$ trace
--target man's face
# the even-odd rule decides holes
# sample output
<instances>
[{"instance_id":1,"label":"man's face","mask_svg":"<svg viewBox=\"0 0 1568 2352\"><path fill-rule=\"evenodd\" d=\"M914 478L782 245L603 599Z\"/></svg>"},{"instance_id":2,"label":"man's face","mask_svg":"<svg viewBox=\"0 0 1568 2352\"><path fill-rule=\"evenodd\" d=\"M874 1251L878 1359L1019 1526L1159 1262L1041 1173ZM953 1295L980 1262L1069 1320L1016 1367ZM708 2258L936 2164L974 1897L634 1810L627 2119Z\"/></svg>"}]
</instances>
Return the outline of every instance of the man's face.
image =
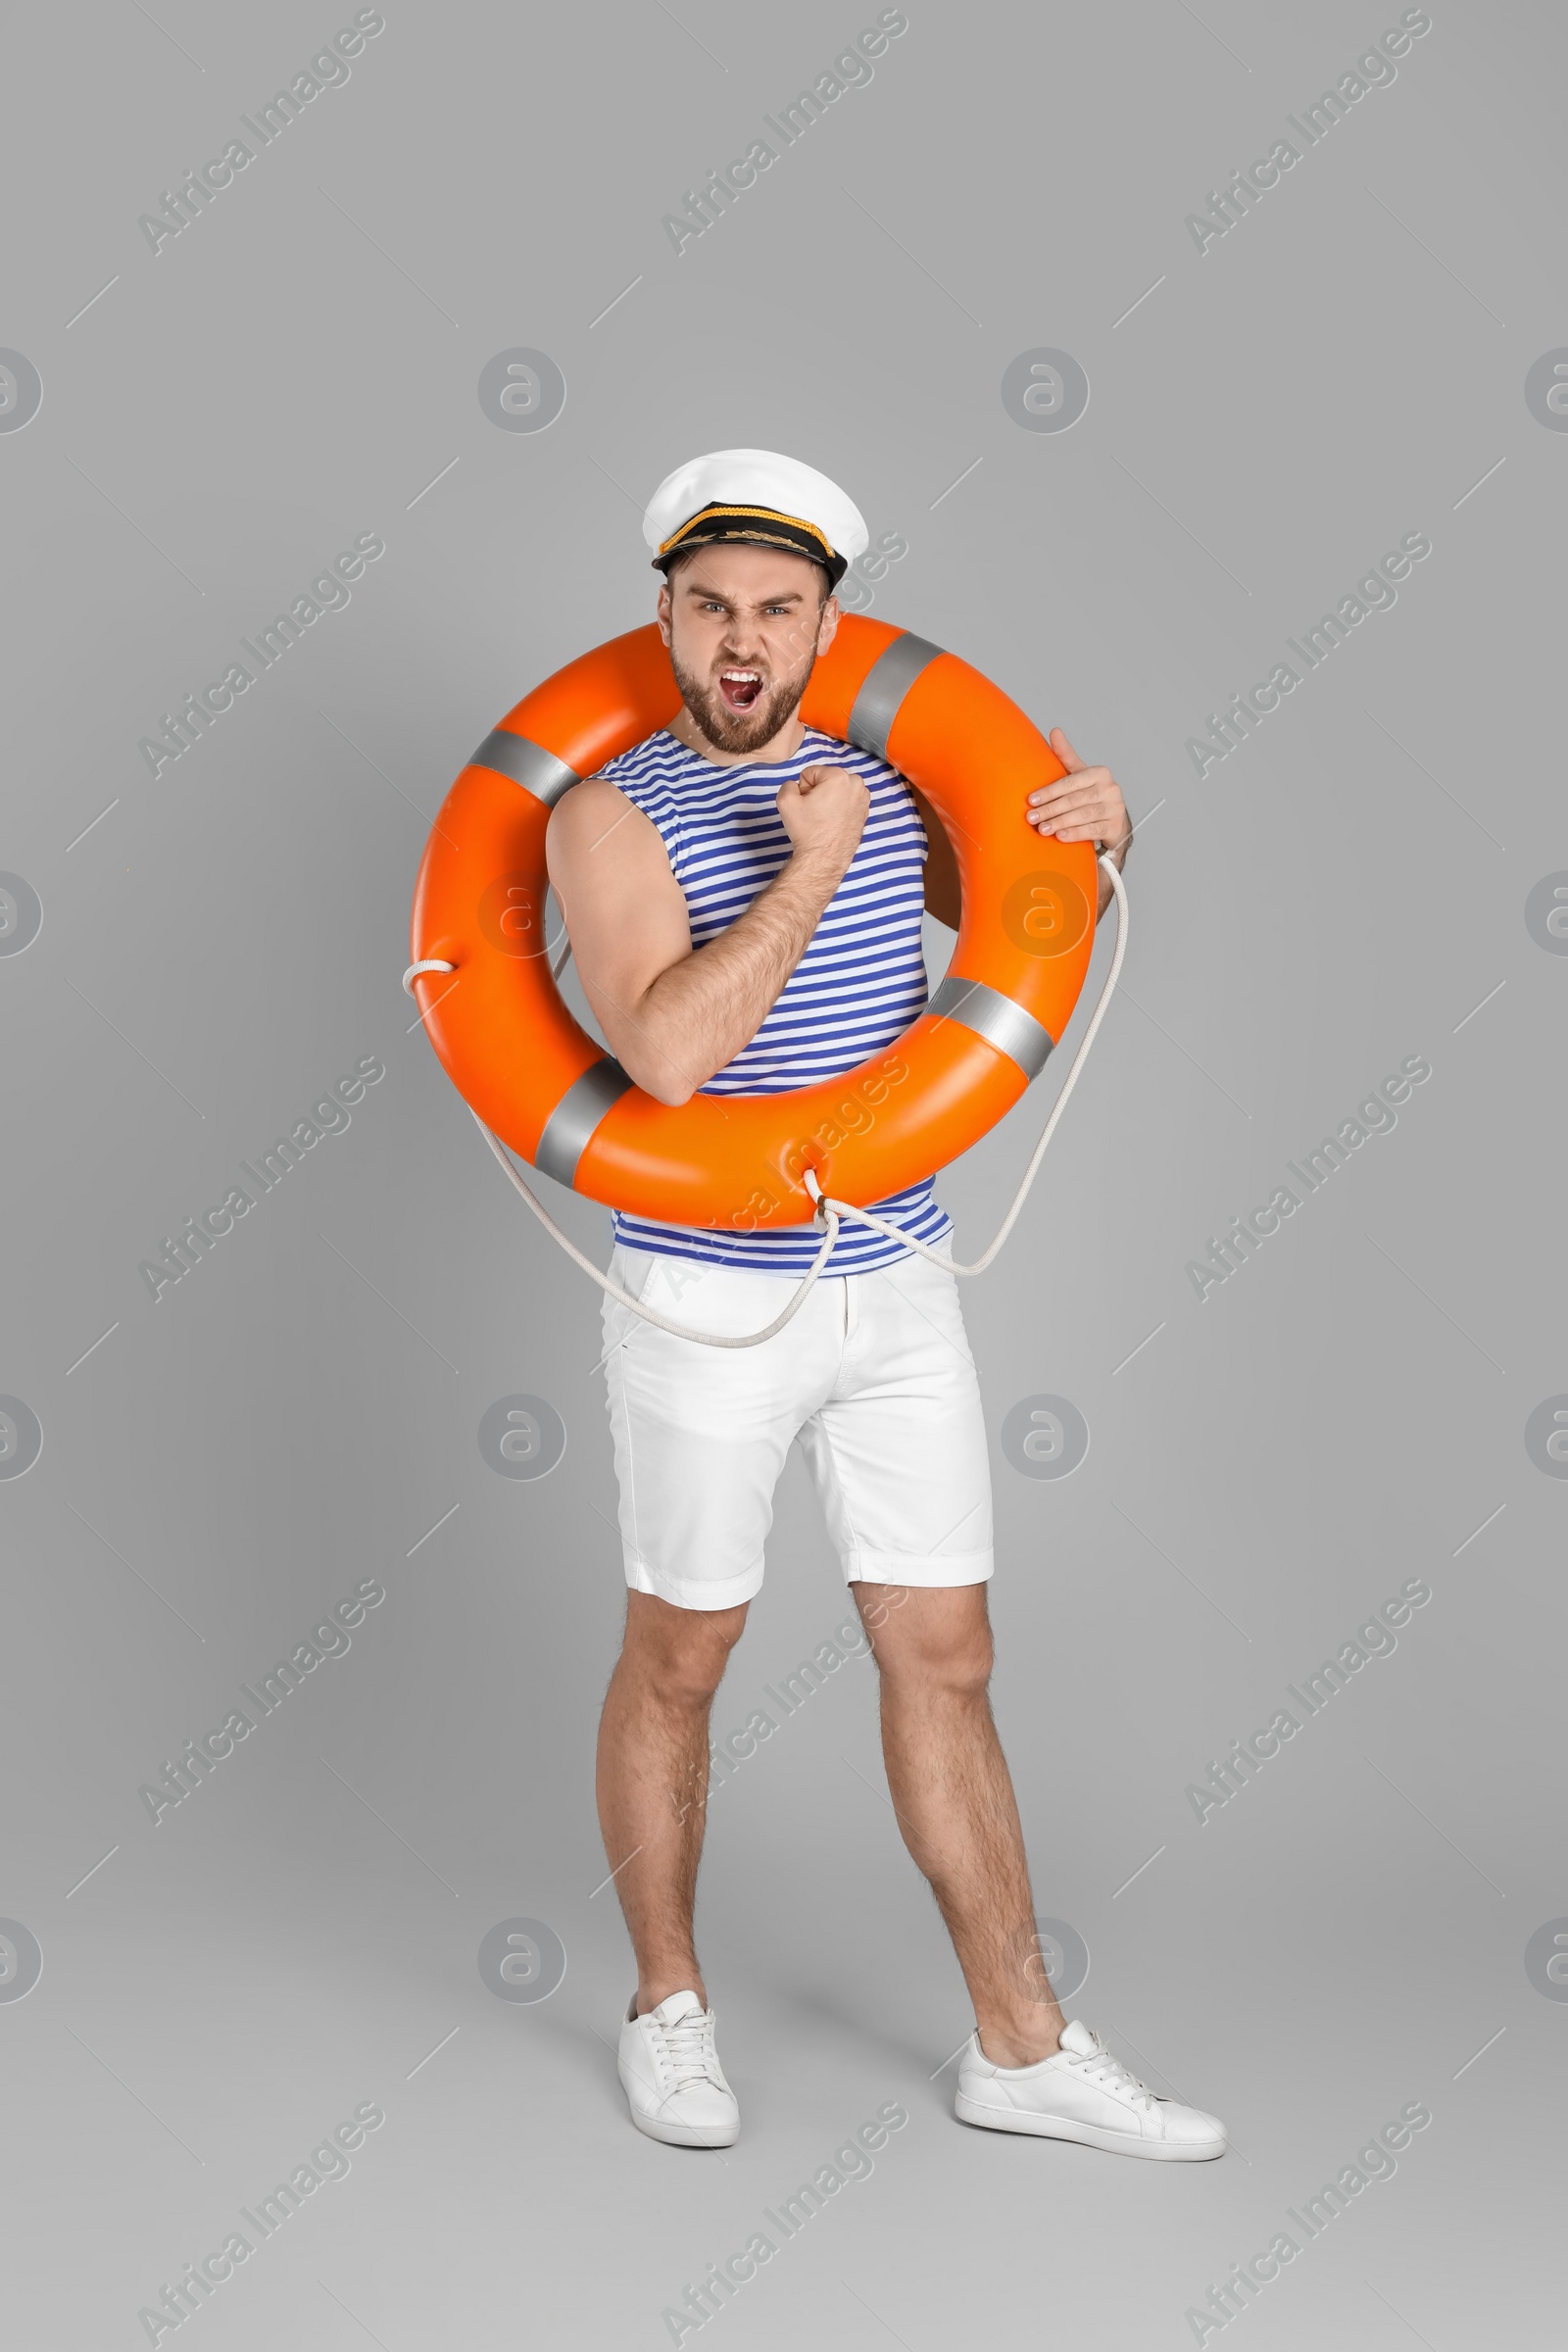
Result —
<instances>
[{"instance_id":1,"label":"man's face","mask_svg":"<svg viewBox=\"0 0 1568 2352\"><path fill-rule=\"evenodd\" d=\"M659 621L685 706L699 730L716 749L735 756L761 748L785 727L804 694L816 656L830 645L839 619L836 600L822 601L824 571L806 558L758 546L733 543L699 549L679 565L659 596Z\"/></svg>"}]
</instances>

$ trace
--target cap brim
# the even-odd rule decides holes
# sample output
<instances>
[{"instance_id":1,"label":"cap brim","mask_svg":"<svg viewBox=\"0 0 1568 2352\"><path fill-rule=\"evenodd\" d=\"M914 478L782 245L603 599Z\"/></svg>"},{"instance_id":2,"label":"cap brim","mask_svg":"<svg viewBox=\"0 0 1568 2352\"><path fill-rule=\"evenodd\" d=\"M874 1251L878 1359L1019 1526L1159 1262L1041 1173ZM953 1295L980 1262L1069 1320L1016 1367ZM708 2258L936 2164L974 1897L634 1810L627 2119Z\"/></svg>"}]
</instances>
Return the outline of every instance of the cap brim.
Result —
<instances>
[{"instance_id":1,"label":"cap brim","mask_svg":"<svg viewBox=\"0 0 1568 2352\"><path fill-rule=\"evenodd\" d=\"M673 545L653 558L653 567L667 574L670 565L696 548L723 544L749 544L769 547L802 557L826 570L831 588L836 588L849 567L847 559L823 547L812 535L782 520L775 526L725 522L716 517L710 522L700 523Z\"/></svg>"}]
</instances>

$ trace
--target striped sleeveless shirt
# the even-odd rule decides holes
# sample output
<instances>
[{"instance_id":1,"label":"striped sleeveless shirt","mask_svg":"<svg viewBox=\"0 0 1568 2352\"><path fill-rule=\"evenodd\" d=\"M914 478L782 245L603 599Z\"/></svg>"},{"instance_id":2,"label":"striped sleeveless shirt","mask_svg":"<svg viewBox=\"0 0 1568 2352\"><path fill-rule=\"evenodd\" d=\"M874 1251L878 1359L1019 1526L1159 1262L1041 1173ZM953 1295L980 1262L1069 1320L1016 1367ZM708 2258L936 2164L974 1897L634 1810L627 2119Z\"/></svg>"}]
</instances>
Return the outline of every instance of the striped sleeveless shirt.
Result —
<instances>
[{"instance_id":1,"label":"striped sleeveless shirt","mask_svg":"<svg viewBox=\"0 0 1568 2352\"><path fill-rule=\"evenodd\" d=\"M815 762L839 766L863 777L871 797L867 820L857 851L795 970L753 1040L699 1091L708 1094L775 1094L842 1075L896 1040L926 1005L927 986L921 943L926 840L918 812L905 780L888 763L809 727L796 753L784 760L721 766L661 730L600 770L657 826L687 904L693 947L699 949L727 929L784 866L793 851L775 804L779 787ZM808 1268L822 1241L814 1224L749 1233L663 1223L614 1211L613 1238L630 1249L748 1270L798 1276ZM929 1244L953 1229L927 1178L873 1205L876 1212ZM842 1275L873 1269L909 1253L871 1228L844 1224L823 1274Z\"/></svg>"}]
</instances>

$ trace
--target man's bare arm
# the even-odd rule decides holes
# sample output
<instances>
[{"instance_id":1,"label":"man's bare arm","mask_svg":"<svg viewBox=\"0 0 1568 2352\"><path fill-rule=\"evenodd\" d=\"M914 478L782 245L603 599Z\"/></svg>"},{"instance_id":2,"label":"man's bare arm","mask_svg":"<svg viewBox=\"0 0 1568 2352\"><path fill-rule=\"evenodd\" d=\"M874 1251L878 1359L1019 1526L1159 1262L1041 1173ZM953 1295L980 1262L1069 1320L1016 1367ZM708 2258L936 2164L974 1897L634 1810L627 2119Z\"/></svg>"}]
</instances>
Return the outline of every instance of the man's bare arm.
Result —
<instances>
[{"instance_id":1,"label":"man's bare arm","mask_svg":"<svg viewBox=\"0 0 1568 2352\"><path fill-rule=\"evenodd\" d=\"M794 848L786 866L725 932L698 951L691 944L686 904L656 826L606 778L590 778L567 794L553 812L546 837L550 878L562 903L582 986L612 1052L634 1082L665 1103L682 1104L754 1037L796 967L856 851L870 802L863 781L842 769L815 765L780 789L779 811Z\"/></svg>"}]
</instances>

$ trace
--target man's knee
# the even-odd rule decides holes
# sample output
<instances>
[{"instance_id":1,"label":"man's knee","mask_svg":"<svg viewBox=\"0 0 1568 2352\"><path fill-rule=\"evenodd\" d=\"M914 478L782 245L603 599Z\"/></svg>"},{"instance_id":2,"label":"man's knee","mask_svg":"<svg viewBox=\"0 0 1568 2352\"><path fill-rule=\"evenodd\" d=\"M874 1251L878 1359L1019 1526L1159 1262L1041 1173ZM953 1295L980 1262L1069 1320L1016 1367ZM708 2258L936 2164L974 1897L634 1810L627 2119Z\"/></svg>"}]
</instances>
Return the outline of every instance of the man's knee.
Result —
<instances>
[{"instance_id":1,"label":"man's knee","mask_svg":"<svg viewBox=\"0 0 1568 2352\"><path fill-rule=\"evenodd\" d=\"M983 1586L917 1590L882 1587L861 1588L857 1594L879 1668L886 1681L941 1690L957 1697L976 1697L987 1690L994 1662L994 1649Z\"/></svg>"},{"instance_id":2,"label":"man's knee","mask_svg":"<svg viewBox=\"0 0 1568 2352\"><path fill-rule=\"evenodd\" d=\"M723 1676L728 1659L748 1617L746 1604L714 1612L677 1607L654 1595L630 1592L622 1655L657 1689L674 1700L699 1705L711 1698Z\"/></svg>"},{"instance_id":3,"label":"man's knee","mask_svg":"<svg viewBox=\"0 0 1568 2352\"><path fill-rule=\"evenodd\" d=\"M934 1648L921 1653L912 1669L926 1690L938 1690L957 1699L978 1699L986 1694L993 1670L994 1652L989 1631L984 1628L951 1649Z\"/></svg>"}]
</instances>

